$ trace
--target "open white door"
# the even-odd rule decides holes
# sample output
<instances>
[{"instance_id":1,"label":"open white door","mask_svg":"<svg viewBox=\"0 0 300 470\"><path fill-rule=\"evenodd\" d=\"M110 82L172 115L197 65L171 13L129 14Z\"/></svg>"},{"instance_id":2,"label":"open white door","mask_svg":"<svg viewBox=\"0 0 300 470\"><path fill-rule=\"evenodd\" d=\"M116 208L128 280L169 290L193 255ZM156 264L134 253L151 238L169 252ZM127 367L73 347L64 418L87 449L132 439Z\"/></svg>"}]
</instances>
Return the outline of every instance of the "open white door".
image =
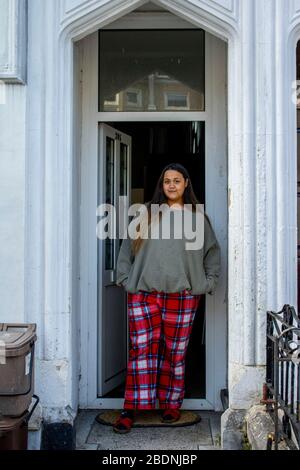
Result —
<instances>
[{"instance_id":1,"label":"open white door","mask_svg":"<svg viewBox=\"0 0 300 470\"><path fill-rule=\"evenodd\" d=\"M98 239L98 326L99 330L98 371L98 396L101 397L123 382L126 375L128 342L127 321L127 293L122 287L116 285L116 266L121 240L117 238L107 238L104 240ZM119 196L127 196L130 205L130 197L131 177L130 173L131 163L131 137L105 124L99 124L98 143L98 205L104 203L113 205L116 210L116 221L118 221L119 205Z\"/></svg>"}]
</instances>

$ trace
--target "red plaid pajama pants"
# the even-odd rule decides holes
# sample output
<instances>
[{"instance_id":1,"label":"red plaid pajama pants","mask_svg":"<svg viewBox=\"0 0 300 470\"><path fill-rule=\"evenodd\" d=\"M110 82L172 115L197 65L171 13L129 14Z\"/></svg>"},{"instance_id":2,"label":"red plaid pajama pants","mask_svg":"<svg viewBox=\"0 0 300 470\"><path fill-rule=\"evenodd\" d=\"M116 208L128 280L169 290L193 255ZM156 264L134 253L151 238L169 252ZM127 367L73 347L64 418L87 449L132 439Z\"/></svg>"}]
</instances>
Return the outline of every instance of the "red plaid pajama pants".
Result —
<instances>
[{"instance_id":1,"label":"red plaid pajama pants","mask_svg":"<svg viewBox=\"0 0 300 470\"><path fill-rule=\"evenodd\" d=\"M178 293L171 293L138 291L137 293L128 293L128 309L130 344L126 379L124 408L131 409L155 409L157 397L161 409L170 408L180 408L184 397L185 358L194 319L201 295L193 295L186 290Z\"/></svg>"}]
</instances>

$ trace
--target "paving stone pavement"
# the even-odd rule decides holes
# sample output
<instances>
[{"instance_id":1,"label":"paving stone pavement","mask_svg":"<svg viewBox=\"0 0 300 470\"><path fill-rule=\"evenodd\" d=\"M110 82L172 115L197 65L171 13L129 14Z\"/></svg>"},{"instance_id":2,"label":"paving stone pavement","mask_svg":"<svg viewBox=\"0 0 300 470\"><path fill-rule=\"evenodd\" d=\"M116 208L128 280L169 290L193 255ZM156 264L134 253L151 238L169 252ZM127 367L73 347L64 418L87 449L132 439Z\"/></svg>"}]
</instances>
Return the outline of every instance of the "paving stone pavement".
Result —
<instances>
[{"instance_id":1,"label":"paving stone pavement","mask_svg":"<svg viewBox=\"0 0 300 470\"><path fill-rule=\"evenodd\" d=\"M221 412L200 411L196 411L202 418L200 422L190 426L178 427L172 427L132 428L131 432L126 434L118 434L114 432L112 426L101 424L95 421L96 415L105 410L80 410L75 422L76 434L76 449L81 450L220 450L220 436Z\"/></svg>"}]
</instances>

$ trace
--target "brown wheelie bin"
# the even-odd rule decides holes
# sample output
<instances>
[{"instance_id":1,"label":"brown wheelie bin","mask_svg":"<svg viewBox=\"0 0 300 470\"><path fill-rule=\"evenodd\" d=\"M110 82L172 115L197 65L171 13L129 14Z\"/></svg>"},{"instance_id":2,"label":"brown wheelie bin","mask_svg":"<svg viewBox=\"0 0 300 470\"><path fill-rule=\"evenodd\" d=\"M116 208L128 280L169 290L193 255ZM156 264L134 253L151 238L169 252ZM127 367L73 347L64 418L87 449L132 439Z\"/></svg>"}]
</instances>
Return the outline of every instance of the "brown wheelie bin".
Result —
<instances>
[{"instance_id":1,"label":"brown wheelie bin","mask_svg":"<svg viewBox=\"0 0 300 470\"><path fill-rule=\"evenodd\" d=\"M36 400L30 411L26 410L20 417L12 417L0 416L0 451L7 450L27 450L28 446L28 423L31 416L39 401L39 398L35 395L32 396Z\"/></svg>"},{"instance_id":2,"label":"brown wheelie bin","mask_svg":"<svg viewBox=\"0 0 300 470\"><path fill-rule=\"evenodd\" d=\"M36 339L36 324L10 324L0 323L0 416L11 417L21 417L29 407L33 396L34 372L34 347Z\"/></svg>"},{"instance_id":3,"label":"brown wheelie bin","mask_svg":"<svg viewBox=\"0 0 300 470\"><path fill-rule=\"evenodd\" d=\"M25 412L23 416L17 418L7 417L0 417L0 451L7 450L27 450L28 442L28 423L26 419L28 412Z\"/></svg>"}]
</instances>

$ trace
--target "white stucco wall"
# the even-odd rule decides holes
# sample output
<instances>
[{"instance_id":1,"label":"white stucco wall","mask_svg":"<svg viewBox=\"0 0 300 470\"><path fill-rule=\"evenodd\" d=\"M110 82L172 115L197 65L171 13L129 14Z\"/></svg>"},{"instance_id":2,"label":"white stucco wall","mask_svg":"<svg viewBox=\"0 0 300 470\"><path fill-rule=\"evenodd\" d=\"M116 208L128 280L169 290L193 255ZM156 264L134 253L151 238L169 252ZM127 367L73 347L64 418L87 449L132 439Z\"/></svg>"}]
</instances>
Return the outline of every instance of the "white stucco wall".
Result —
<instances>
[{"instance_id":1,"label":"white stucco wall","mask_svg":"<svg viewBox=\"0 0 300 470\"><path fill-rule=\"evenodd\" d=\"M25 109L26 89L23 85L15 84L0 85L2 90L0 105L0 322L24 322L24 207L25 185Z\"/></svg>"}]
</instances>

